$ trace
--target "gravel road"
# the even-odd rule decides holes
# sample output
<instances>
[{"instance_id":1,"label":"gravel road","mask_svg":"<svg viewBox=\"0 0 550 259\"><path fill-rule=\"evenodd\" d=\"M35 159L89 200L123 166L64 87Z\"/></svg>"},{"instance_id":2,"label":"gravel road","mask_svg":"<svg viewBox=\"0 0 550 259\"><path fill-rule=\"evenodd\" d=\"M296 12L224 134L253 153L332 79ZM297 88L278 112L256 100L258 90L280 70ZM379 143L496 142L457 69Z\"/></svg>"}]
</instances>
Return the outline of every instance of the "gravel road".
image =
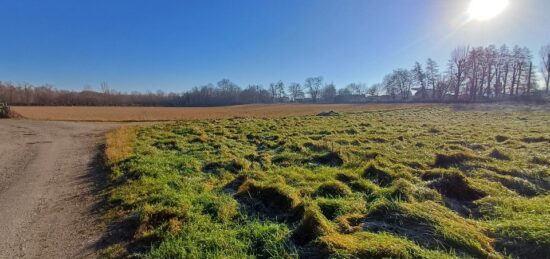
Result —
<instances>
[{"instance_id":1,"label":"gravel road","mask_svg":"<svg viewBox=\"0 0 550 259\"><path fill-rule=\"evenodd\" d=\"M101 201L98 191L103 179L99 159L104 133L115 128L117 124L95 123L83 123L19 120L0 120L0 258L93 258L104 231L99 218L98 207Z\"/></svg>"}]
</instances>

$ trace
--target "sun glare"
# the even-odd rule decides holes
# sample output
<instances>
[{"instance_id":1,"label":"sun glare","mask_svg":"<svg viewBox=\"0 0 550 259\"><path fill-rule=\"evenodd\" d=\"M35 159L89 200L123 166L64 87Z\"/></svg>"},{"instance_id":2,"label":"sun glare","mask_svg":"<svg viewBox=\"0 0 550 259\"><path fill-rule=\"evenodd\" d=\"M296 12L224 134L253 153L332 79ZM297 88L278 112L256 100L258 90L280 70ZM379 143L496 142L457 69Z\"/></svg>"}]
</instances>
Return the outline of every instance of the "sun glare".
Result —
<instances>
[{"instance_id":1,"label":"sun glare","mask_svg":"<svg viewBox=\"0 0 550 259\"><path fill-rule=\"evenodd\" d=\"M491 19L499 14L505 10L509 3L509 0L471 0L470 4L467 11L469 15L470 19L475 20L482 21L486 21Z\"/></svg>"}]
</instances>

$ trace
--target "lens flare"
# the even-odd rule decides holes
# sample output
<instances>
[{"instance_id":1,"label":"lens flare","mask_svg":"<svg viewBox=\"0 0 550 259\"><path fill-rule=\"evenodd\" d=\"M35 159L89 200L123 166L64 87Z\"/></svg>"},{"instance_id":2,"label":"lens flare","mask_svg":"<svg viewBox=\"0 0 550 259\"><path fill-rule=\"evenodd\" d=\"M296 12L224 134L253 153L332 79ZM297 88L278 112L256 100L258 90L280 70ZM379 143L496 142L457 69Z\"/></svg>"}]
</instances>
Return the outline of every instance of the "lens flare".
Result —
<instances>
[{"instance_id":1,"label":"lens flare","mask_svg":"<svg viewBox=\"0 0 550 259\"><path fill-rule=\"evenodd\" d=\"M504 11L509 4L509 0L471 0L467 13L468 13L470 19L475 20L481 21L485 21L489 20L493 18Z\"/></svg>"}]
</instances>

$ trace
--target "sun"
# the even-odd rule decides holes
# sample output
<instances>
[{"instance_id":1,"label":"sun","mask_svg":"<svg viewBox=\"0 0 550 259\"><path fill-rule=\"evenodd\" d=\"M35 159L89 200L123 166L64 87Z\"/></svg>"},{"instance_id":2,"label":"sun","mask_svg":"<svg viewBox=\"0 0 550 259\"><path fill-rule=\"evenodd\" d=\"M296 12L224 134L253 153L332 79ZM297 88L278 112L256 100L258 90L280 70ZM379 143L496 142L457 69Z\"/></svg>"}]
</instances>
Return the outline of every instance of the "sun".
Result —
<instances>
[{"instance_id":1,"label":"sun","mask_svg":"<svg viewBox=\"0 0 550 259\"><path fill-rule=\"evenodd\" d=\"M509 0L471 0L468 9L467 13L468 13L470 19L475 20L481 21L485 21L489 20L493 18L504 11L509 4Z\"/></svg>"}]
</instances>

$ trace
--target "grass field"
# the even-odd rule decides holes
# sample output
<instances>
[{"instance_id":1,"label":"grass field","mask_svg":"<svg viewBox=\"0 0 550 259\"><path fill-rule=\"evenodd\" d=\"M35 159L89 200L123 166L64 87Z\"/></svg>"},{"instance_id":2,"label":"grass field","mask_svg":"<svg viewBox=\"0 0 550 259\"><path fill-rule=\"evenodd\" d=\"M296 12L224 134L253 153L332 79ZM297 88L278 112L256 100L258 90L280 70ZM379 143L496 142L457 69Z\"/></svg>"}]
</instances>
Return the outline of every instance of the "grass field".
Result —
<instances>
[{"instance_id":1,"label":"grass field","mask_svg":"<svg viewBox=\"0 0 550 259\"><path fill-rule=\"evenodd\" d=\"M156 121L189 120L206 119L215 119L239 117L254 117L259 118L280 117L292 115L312 115L321 111L336 110L344 112L382 110L390 110L406 108L411 106L411 104L325 104L275 104L271 105L245 105L214 107L98 107L74 107L52 106L17 106L11 108L26 119L47 120L78 121ZM416 104L419 106L429 106L425 104Z\"/></svg>"},{"instance_id":2,"label":"grass field","mask_svg":"<svg viewBox=\"0 0 550 259\"><path fill-rule=\"evenodd\" d=\"M544 258L550 254L550 116L547 110L502 107L482 110L436 106L394 110L347 112L340 116L293 116L281 118L241 118L187 121L120 130L108 136L107 163L111 169L109 199L112 208L107 216L112 223L128 230L127 234L104 252L106 256L143 256L147 258L351 258L355 257L434 258L468 257L481 258L500 258L508 256L524 258Z\"/></svg>"}]
</instances>

